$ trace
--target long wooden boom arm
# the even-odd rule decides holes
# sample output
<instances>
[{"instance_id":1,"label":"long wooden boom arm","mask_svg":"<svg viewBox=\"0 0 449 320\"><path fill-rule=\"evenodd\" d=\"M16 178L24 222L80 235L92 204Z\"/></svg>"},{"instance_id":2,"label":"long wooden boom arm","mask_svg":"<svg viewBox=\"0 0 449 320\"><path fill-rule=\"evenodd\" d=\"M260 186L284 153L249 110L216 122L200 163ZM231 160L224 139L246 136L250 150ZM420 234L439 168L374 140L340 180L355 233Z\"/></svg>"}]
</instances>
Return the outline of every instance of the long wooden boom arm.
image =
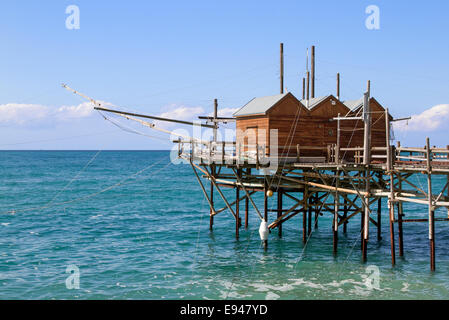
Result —
<instances>
[{"instance_id":1,"label":"long wooden boom arm","mask_svg":"<svg viewBox=\"0 0 449 320\"><path fill-rule=\"evenodd\" d=\"M171 122L189 125L196 126L211 128L216 128L212 125L210 125L181 120L166 118L159 117L133 113L122 111L110 109L102 107L101 103L91 98L86 95L75 90L69 87L65 84L61 85L66 89L90 101L95 105L94 109L97 110L113 113L132 116L137 117L151 119L161 121Z\"/></svg>"}]
</instances>

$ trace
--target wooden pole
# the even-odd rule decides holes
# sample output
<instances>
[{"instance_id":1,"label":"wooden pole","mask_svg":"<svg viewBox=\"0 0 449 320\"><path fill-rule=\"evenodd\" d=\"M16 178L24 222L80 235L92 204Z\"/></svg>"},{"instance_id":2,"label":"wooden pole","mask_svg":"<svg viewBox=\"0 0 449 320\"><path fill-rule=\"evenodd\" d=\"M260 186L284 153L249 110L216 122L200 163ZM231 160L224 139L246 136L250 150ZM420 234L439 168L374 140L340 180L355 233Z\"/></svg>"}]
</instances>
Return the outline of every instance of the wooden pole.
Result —
<instances>
[{"instance_id":1,"label":"wooden pole","mask_svg":"<svg viewBox=\"0 0 449 320\"><path fill-rule=\"evenodd\" d=\"M266 180L265 178L264 187L264 219L268 224L268 198L267 193L268 189L267 187ZM268 240L263 240L264 250L267 250L268 248Z\"/></svg>"},{"instance_id":2,"label":"wooden pole","mask_svg":"<svg viewBox=\"0 0 449 320\"><path fill-rule=\"evenodd\" d=\"M282 214L283 204L283 193L282 189L279 188L278 192L277 205L277 219L279 219L280 218ZM278 228L278 233L279 237L282 237L282 223L279 223Z\"/></svg>"},{"instance_id":3,"label":"wooden pole","mask_svg":"<svg viewBox=\"0 0 449 320\"><path fill-rule=\"evenodd\" d=\"M212 180L210 182L210 200L211 204L210 215L210 228L209 226L210 231L213 231L214 218L212 209L214 206L214 188ZM214 175L215 173L215 166L212 165L211 168L211 174Z\"/></svg>"},{"instance_id":4,"label":"wooden pole","mask_svg":"<svg viewBox=\"0 0 449 320\"><path fill-rule=\"evenodd\" d=\"M396 265L395 264L395 252L394 231L394 197L395 199L394 190L394 180L393 167L392 158L393 160L392 150L390 144L390 125L388 107L385 111L386 136L387 160L387 171L390 177L390 192L388 202L389 213L390 219L390 239L392 266Z\"/></svg>"},{"instance_id":5,"label":"wooden pole","mask_svg":"<svg viewBox=\"0 0 449 320\"><path fill-rule=\"evenodd\" d=\"M214 117L213 121L214 121L213 137L213 141L216 142L217 142L217 134L218 124L217 120L218 116L218 100L216 99L214 99L214 112L213 117Z\"/></svg>"},{"instance_id":6,"label":"wooden pole","mask_svg":"<svg viewBox=\"0 0 449 320\"><path fill-rule=\"evenodd\" d=\"M369 102L370 98L370 82L368 80L367 91L364 95L364 102L363 106L364 110L364 146L363 163L365 166L365 177L367 178L370 176L369 169L371 158L371 145L370 141L371 129L371 123L370 106ZM368 196L363 197L362 201L364 202L363 224L362 251L362 259L365 263L367 259L367 246L369 231L369 216L370 212L369 205L370 197L369 199L370 187L370 180L366 178L365 187L365 191Z\"/></svg>"},{"instance_id":7,"label":"wooden pole","mask_svg":"<svg viewBox=\"0 0 449 320\"><path fill-rule=\"evenodd\" d=\"M306 185L304 186L303 199L304 204L303 211L303 243L305 244L307 240L307 215L308 211L309 203L308 186Z\"/></svg>"},{"instance_id":8,"label":"wooden pole","mask_svg":"<svg viewBox=\"0 0 449 320\"><path fill-rule=\"evenodd\" d=\"M382 202L382 198L380 198L378 199L377 212L377 240L380 241L382 240L381 231L381 220Z\"/></svg>"},{"instance_id":9,"label":"wooden pole","mask_svg":"<svg viewBox=\"0 0 449 320\"><path fill-rule=\"evenodd\" d=\"M401 258L404 254L403 243L403 204L400 200L397 204L398 214L398 237L399 255ZM402 180L398 178L398 186L399 190L402 190ZM397 146L399 149L401 145L399 141L397 142Z\"/></svg>"},{"instance_id":10,"label":"wooden pole","mask_svg":"<svg viewBox=\"0 0 449 320\"><path fill-rule=\"evenodd\" d=\"M314 98L315 96L315 46L312 46L311 49L311 98Z\"/></svg>"},{"instance_id":11,"label":"wooden pole","mask_svg":"<svg viewBox=\"0 0 449 320\"><path fill-rule=\"evenodd\" d=\"M340 138L341 134L340 121L340 113L338 113L337 128L337 137L336 146L335 159L336 164L339 164L340 162Z\"/></svg>"},{"instance_id":12,"label":"wooden pole","mask_svg":"<svg viewBox=\"0 0 449 320\"><path fill-rule=\"evenodd\" d=\"M447 209L448 219L449 217L449 206ZM449 174L447 177L447 182L449 185ZM449 188L448 186L447 192L448 198L449 196ZM447 159L449 162L449 152L447 155ZM449 150L449 145L448 146L447 144L446 149Z\"/></svg>"},{"instance_id":13,"label":"wooden pole","mask_svg":"<svg viewBox=\"0 0 449 320\"><path fill-rule=\"evenodd\" d=\"M236 238L238 241L239 237L240 219L240 190L239 186L236 186L236 224L235 228L236 232ZM237 169L237 173L241 178L241 169Z\"/></svg>"},{"instance_id":14,"label":"wooden pole","mask_svg":"<svg viewBox=\"0 0 449 320\"><path fill-rule=\"evenodd\" d=\"M310 95L309 97L310 89L310 73L308 70L307 72L306 95L306 105L307 103L306 107L310 106L309 105L309 103Z\"/></svg>"},{"instance_id":15,"label":"wooden pole","mask_svg":"<svg viewBox=\"0 0 449 320\"><path fill-rule=\"evenodd\" d=\"M431 271L435 271L435 237L434 230L435 226L434 221L434 211L432 193L432 185L431 176L432 178L431 169L432 171L431 162L431 156L430 141L428 137L426 139L426 152L427 172L428 190L428 194L429 210L428 208L429 216L428 221L429 225L429 229L430 251L430 263Z\"/></svg>"},{"instance_id":16,"label":"wooden pole","mask_svg":"<svg viewBox=\"0 0 449 320\"><path fill-rule=\"evenodd\" d=\"M337 73L337 88L336 92L337 90L336 95L337 99L340 100L340 73Z\"/></svg>"},{"instance_id":17,"label":"wooden pole","mask_svg":"<svg viewBox=\"0 0 449 320\"><path fill-rule=\"evenodd\" d=\"M339 195L337 190L334 195L334 208L333 229L333 252L334 256L337 252L338 238L338 226L339 200ZM337 177L341 174L337 171L336 185L337 189L339 186L339 177Z\"/></svg>"},{"instance_id":18,"label":"wooden pole","mask_svg":"<svg viewBox=\"0 0 449 320\"><path fill-rule=\"evenodd\" d=\"M306 99L305 98L305 89L306 91L305 86L305 79L303 76L302 81L302 100Z\"/></svg>"},{"instance_id":19,"label":"wooden pole","mask_svg":"<svg viewBox=\"0 0 449 320\"><path fill-rule=\"evenodd\" d=\"M313 205L311 204L314 204L313 197L312 195L309 195L309 201L310 205L308 207L308 217L307 226L308 232L307 230L307 235L310 236L312 232L312 215Z\"/></svg>"},{"instance_id":20,"label":"wooden pole","mask_svg":"<svg viewBox=\"0 0 449 320\"><path fill-rule=\"evenodd\" d=\"M370 143L371 129L371 124L370 103L370 90L369 92L370 85L368 80L368 90L364 95L364 105L363 103L364 111L364 145L363 164L366 165L370 165L371 155L371 147Z\"/></svg>"},{"instance_id":21,"label":"wooden pole","mask_svg":"<svg viewBox=\"0 0 449 320\"><path fill-rule=\"evenodd\" d=\"M348 212L348 202L346 198L344 200L344 212L343 219L346 219L347 218ZM343 225L343 233L346 234L347 232L347 220L345 220L345 221Z\"/></svg>"},{"instance_id":22,"label":"wooden pole","mask_svg":"<svg viewBox=\"0 0 449 320\"><path fill-rule=\"evenodd\" d=\"M360 234L361 244L360 249L363 253L364 247L364 232L365 214L365 210L360 211L361 221L360 227L361 226L360 230ZM361 198L362 202L362 208L364 208L365 204L365 199L363 198ZM357 187L359 187L358 185Z\"/></svg>"},{"instance_id":23,"label":"wooden pole","mask_svg":"<svg viewBox=\"0 0 449 320\"><path fill-rule=\"evenodd\" d=\"M249 201L248 197L246 197L245 202L245 229L248 229L248 225L249 211ZM248 168L247 171L247 175L251 175L251 168Z\"/></svg>"},{"instance_id":24,"label":"wooden pole","mask_svg":"<svg viewBox=\"0 0 449 320\"><path fill-rule=\"evenodd\" d=\"M284 66L283 49L283 43L280 43L280 93L283 94L284 92Z\"/></svg>"},{"instance_id":25,"label":"wooden pole","mask_svg":"<svg viewBox=\"0 0 449 320\"><path fill-rule=\"evenodd\" d=\"M364 225L363 234L362 253L363 259L362 257L363 262L367 262L367 246L369 238L370 206L370 179L366 179L365 193L368 195L363 198L364 203L365 201L364 210ZM365 172L365 177L368 178L370 177L370 171L368 170L366 171Z\"/></svg>"},{"instance_id":26,"label":"wooden pole","mask_svg":"<svg viewBox=\"0 0 449 320\"><path fill-rule=\"evenodd\" d=\"M319 199L318 190L315 194L314 199L315 199L314 203L315 203L314 207L315 217L315 226L314 224L315 229L318 229L318 225L319 211L317 207L318 199Z\"/></svg>"}]
</instances>

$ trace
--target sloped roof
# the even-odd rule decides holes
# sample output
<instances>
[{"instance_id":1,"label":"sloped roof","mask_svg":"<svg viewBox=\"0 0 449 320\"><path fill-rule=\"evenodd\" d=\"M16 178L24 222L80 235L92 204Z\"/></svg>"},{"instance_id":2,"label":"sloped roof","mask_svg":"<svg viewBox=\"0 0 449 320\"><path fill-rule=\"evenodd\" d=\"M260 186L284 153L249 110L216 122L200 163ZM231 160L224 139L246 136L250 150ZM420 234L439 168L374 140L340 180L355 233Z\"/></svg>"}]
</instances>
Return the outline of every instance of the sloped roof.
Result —
<instances>
[{"instance_id":1,"label":"sloped roof","mask_svg":"<svg viewBox=\"0 0 449 320\"><path fill-rule=\"evenodd\" d=\"M332 95L326 95L328 96L317 97L309 99L308 108L310 110L323 101L330 97ZM300 101L303 105L307 107L307 99L304 99Z\"/></svg>"},{"instance_id":2,"label":"sloped roof","mask_svg":"<svg viewBox=\"0 0 449 320\"><path fill-rule=\"evenodd\" d=\"M254 98L233 114L233 116L239 116L259 114L264 114L272 107L287 95L289 94L288 91L287 93L269 96Z\"/></svg>"},{"instance_id":3,"label":"sloped roof","mask_svg":"<svg viewBox=\"0 0 449 320\"><path fill-rule=\"evenodd\" d=\"M363 98L361 98L357 100L348 100L343 102L351 111L355 111L356 110L362 106L363 106Z\"/></svg>"}]
</instances>

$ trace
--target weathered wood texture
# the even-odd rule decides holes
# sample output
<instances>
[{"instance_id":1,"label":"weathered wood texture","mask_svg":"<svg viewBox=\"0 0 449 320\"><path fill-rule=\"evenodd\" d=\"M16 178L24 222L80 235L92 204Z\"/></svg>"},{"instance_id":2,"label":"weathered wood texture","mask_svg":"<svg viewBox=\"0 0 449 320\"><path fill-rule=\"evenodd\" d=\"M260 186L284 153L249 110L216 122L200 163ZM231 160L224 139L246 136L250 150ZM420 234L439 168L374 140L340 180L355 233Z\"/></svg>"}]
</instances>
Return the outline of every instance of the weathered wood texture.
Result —
<instances>
[{"instance_id":1,"label":"weathered wood texture","mask_svg":"<svg viewBox=\"0 0 449 320\"><path fill-rule=\"evenodd\" d=\"M331 95L309 110L297 99L292 94L288 94L264 114L238 117L236 122L237 140L246 145L253 141L260 145L269 145L270 137L270 130L278 129L278 155L283 156L297 156L297 145L305 147L323 147L323 150L300 150L300 156L327 156L326 147L337 144L337 121L331 120L339 115L357 116L357 109L353 113L340 101ZM350 148L363 146L363 122L359 120L346 120L341 122L340 143L341 148ZM372 147L385 147L386 136L385 131L384 109L373 97L370 101L372 114L371 118L372 124L371 135ZM341 151L341 156L347 159L354 159L354 151ZM385 153L386 152L373 152L373 155ZM267 146L266 153L271 152Z\"/></svg>"}]
</instances>

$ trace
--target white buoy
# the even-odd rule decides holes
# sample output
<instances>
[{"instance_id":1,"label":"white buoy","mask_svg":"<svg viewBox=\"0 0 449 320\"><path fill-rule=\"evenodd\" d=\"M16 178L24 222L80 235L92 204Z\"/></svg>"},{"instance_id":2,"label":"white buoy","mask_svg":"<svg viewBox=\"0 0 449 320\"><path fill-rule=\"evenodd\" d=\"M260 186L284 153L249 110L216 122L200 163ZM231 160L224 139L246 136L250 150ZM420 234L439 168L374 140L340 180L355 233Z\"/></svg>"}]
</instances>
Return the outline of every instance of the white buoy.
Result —
<instances>
[{"instance_id":1,"label":"white buoy","mask_svg":"<svg viewBox=\"0 0 449 320\"><path fill-rule=\"evenodd\" d=\"M259 228L260 239L263 241L268 240L268 236L269 232L267 224L268 223L264 220L262 220L262 221Z\"/></svg>"}]
</instances>

